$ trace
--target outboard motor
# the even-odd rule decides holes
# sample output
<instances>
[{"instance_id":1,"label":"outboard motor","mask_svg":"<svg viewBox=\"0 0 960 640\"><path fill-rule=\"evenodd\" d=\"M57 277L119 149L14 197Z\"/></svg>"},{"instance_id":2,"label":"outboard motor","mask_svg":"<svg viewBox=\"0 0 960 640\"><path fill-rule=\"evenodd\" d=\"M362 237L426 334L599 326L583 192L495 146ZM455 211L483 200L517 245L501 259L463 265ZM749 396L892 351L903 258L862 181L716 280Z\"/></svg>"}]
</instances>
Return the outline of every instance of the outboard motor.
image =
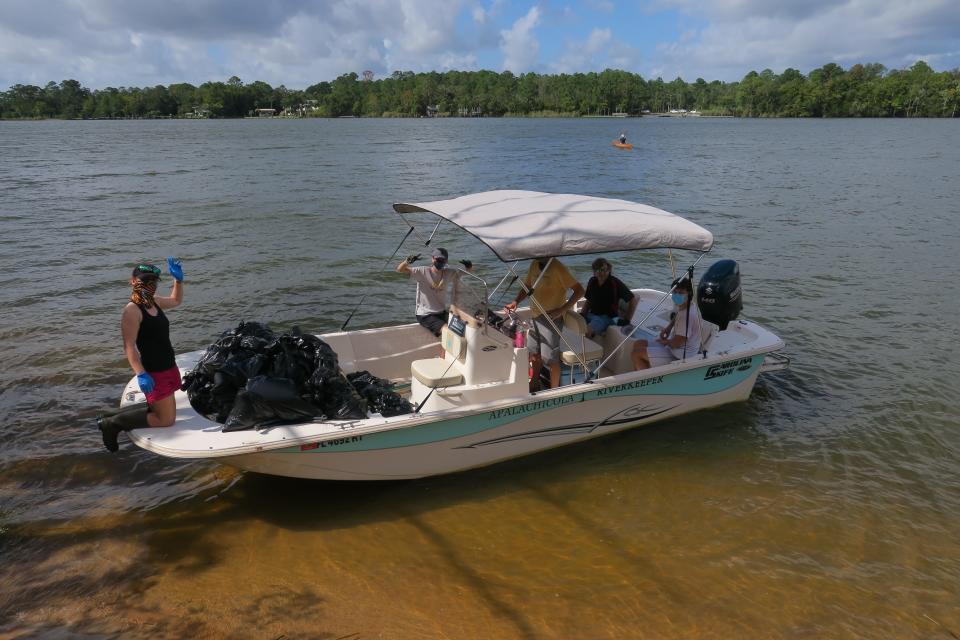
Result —
<instances>
[{"instance_id":1,"label":"outboard motor","mask_svg":"<svg viewBox=\"0 0 960 640\"><path fill-rule=\"evenodd\" d=\"M718 325L721 331L726 329L729 322L737 318L743 306L742 301L741 279L738 264L733 260L726 259L717 261L703 274L697 289L697 302L703 319Z\"/></svg>"}]
</instances>

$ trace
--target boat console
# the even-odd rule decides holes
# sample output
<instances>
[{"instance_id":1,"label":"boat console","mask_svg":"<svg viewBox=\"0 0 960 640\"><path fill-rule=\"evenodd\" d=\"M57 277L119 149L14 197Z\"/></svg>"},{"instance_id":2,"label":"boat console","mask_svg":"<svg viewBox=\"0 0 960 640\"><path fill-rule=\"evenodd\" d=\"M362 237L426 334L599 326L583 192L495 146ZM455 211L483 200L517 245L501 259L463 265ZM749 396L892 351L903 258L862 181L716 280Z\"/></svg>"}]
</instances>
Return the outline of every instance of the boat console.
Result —
<instances>
[{"instance_id":1,"label":"boat console","mask_svg":"<svg viewBox=\"0 0 960 640\"><path fill-rule=\"evenodd\" d=\"M448 325L444 328L441 338L443 357L414 360L411 364L411 400L421 413L453 408L528 394L528 353L526 347L515 347L512 340L484 319L479 319L451 305Z\"/></svg>"}]
</instances>

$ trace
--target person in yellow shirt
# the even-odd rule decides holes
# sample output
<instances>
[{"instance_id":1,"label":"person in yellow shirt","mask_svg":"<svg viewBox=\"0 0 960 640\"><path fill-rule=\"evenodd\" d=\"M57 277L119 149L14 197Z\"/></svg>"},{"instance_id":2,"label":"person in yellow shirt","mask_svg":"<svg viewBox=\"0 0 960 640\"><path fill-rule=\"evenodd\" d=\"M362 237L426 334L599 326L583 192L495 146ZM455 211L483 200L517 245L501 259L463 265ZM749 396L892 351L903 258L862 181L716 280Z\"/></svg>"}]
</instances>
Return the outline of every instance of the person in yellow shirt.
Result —
<instances>
[{"instance_id":1,"label":"person in yellow shirt","mask_svg":"<svg viewBox=\"0 0 960 640\"><path fill-rule=\"evenodd\" d=\"M546 363L550 370L550 384L552 389L559 386L561 373L559 335L544 318L544 312L562 329L562 318L564 313L574 308L575 304L584 294L584 288L562 263L555 258L540 258L532 261L524 281L526 288L533 290L532 297L536 304L530 304L534 322L534 340L537 347L533 357L533 380L539 380L540 369ZM515 300L505 305L505 310L514 311L527 296L526 290L521 288ZM543 269L546 269L540 282L533 288ZM568 296L567 291L573 292Z\"/></svg>"}]
</instances>

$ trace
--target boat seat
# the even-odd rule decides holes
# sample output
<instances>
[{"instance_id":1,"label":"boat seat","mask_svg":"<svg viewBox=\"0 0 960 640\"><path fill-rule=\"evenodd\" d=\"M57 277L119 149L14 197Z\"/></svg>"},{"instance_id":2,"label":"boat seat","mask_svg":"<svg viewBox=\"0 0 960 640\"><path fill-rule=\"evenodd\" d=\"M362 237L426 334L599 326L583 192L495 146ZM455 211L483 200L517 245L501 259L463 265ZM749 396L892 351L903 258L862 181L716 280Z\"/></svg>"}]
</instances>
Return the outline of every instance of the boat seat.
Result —
<instances>
[{"instance_id":1,"label":"boat seat","mask_svg":"<svg viewBox=\"0 0 960 640\"><path fill-rule=\"evenodd\" d=\"M701 329L702 333L701 336L700 353L706 353L709 349L710 344L719 332L719 326L709 321L701 320Z\"/></svg>"},{"instance_id":2,"label":"boat seat","mask_svg":"<svg viewBox=\"0 0 960 640\"><path fill-rule=\"evenodd\" d=\"M463 384L464 378L457 363L464 363L466 354L466 341L464 337L460 336L444 325L441 335L441 343L445 352L451 358L433 358L416 360L411 363L411 375L425 385L432 388L453 386Z\"/></svg>"},{"instance_id":3,"label":"boat seat","mask_svg":"<svg viewBox=\"0 0 960 640\"><path fill-rule=\"evenodd\" d=\"M434 358L414 361L411 365L411 374L424 385L432 388L453 386L463 384L464 379L462 374L452 365L451 361L439 358Z\"/></svg>"},{"instance_id":4,"label":"boat seat","mask_svg":"<svg viewBox=\"0 0 960 640\"><path fill-rule=\"evenodd\" d=\"M599 362L603 357L603 346L586 337L587 325L586 321L580 313L571 311L564 314L564 327L578 337L579 347L575 341L572 346L576 347L577 351L565 350L561 352L561 362L570 366L570 378L572 384L573 378L573 373L575 366L582 366L581 359L586 363Z\"/></svg>"}]
</instances>

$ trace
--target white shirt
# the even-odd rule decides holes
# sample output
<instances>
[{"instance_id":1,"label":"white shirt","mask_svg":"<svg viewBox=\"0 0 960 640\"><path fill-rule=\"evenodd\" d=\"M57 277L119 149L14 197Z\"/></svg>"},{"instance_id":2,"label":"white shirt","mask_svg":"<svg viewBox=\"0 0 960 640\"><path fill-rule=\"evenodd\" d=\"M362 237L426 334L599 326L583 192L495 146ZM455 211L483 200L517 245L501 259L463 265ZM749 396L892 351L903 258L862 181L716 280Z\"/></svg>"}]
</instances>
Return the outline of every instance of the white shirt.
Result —
<instances>
[{"instance_id":1,"label":"white shirt","mask_svg":"<svg viewBox=\"0 0 960 640\"><path fill-rule=\"evenodd\" d=\"M671 351L677 359L682 358L685 353L687 357L695 355L699 352L701 343L702 321L699 311L695 302L691 302L689 306L689 318L691 330L689 336L687 330L687 321L688 309L675 308L676 316L673 327L672 336L685 336L687 340L685 347L671 348Z\"/></svg>"}]
</instances>

